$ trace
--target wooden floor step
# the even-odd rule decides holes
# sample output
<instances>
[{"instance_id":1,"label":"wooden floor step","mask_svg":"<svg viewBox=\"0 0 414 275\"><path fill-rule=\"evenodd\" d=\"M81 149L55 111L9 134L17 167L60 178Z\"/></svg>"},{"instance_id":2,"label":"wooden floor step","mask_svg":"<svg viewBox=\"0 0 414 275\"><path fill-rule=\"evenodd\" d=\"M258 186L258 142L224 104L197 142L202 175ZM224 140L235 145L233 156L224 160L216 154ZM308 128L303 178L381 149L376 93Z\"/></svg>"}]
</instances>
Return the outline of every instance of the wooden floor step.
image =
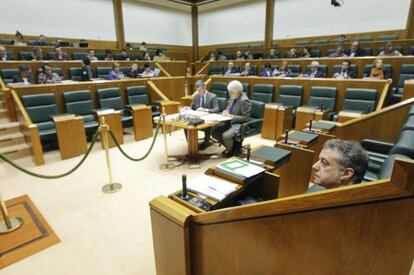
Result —
<instances>
[{"instance_id":1,"label":"wooden floor step","mask_svg":"<svg viewBox=\"0 0 414 275\"><path fill-rule=\"evenodd\" d=\"M15 132L17 133L12 133L5 135L0 135L0 148L21 144L26 142L23 134L19 132Z\"/></svg>"},{"instance_id":2,"label":"wooden floor step","mask_svg":"<svg viewBox=\"0 0 414 275\"><path fill-rule=\"evenodd\" d=\"M0 122L0 136L5 135L7 135L13 133L20 132L20 123L18 122Z\"/></svg>"},{"instance_id":3,"label":"wooden floor step","mask_svg":"<svg viewBox=\"0 0 414 275\"><path fill-rule=\"evenodd\" d=\"M24 144L20 144L11 146L4 148L0 148L0 153L1 153L14 160L30 156L32 155L32 151L29 145L25 143ZM0 161L1 163L1 159Z\"/></svg>"}]
</instances>

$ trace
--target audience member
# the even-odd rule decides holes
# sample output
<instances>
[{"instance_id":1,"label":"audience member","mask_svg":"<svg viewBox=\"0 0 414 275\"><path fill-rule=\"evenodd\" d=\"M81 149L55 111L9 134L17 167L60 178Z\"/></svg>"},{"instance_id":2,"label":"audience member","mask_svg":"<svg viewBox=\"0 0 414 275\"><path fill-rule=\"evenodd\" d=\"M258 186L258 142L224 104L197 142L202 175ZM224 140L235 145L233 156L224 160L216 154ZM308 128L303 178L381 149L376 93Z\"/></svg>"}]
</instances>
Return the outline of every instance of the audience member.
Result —
<instances>
[{"instance_id":1,"label":"audience member","mask_svg":"<svg viewBox=\"0 0 414 275\"><path fill-rule=\"evenodd\" d=\"M244 59L247 60L252 60L253 59L253 55L249 53L251 52L249 50L245 50L245 52L243 56Z\"/></svg>"},{"instance_id":2,"label":"audience member","mask_svg":"<svg viewBox=\"0 0 414 275\"><path fill-rule=\"evenodd\" d=\"M289 50L288 54L288 58L297 58L299 57L299 53L298 52L295 48L293 48Z\"/></svg>"},{"instance_id":3,"label":"audience member","mask_svg":"<svg viewBox=\"0 0 414 275\"><path fill-rule=\"evenodd\" d=\"M364 49L360 48L359 42L357 41L353 41L350 48L346 53L346 55L350 57L358 57L366 55Z\"/></svg>"},{"instance_id":4,"label":"audience member","mask_svg":"<svg viewBox=\"0 0 414 275\"><path fill-rule=\"evenodd\" d=\"M37 46L38 47L34 47L32 51L32 55L31 56L33 61L42 61L44 59L43 55L43 51L41 47Z\"/></svg>"},{"instance_id":5,"label":"audience member","mask_svg":"<svg viewBox=\"0 0 414 275\"><path fill-rule=\"evenodd\" d=\"M228 62L227 68L224 71L224 76L228 76L235 75L237 72L236 67L235 67L233 62Z\"/></svg>"},{"instance_id":6,"label":"audience member","mask_svg":"<svg viewBox=\"0 0 414 275\"><path fill-rule=\"evenodd\" d=\"M133 50L133 48L131 44L130 43L126 43L125 49L126 48L128 50Z\"/></svg>"},{"instance_id":7,"label":"audience member","mask_svg":"<svg viewBox=\"0 0 414 275\"><path fill-rule=\"evenodd\" d=\"M14 40L13 45L16 46L27 46L27 44L24 40L23 34L18 31L16 31Z\"/></svg>"},{"instance_id":8,"label":"audience member","mask_svg":"<svg viewBox=\"0 0 414 275\"><path fill-rule=\"evenodd\" d=\"M143 51L147 51L147 49L146 44L147 46L146 42L143 41L140 46L139 50Z\"/></svg>"},{"instance_id":9,"label":"audience member","mask_svg":"<svg viewBox=\"0 0 414 275\"><path fill-rule=\"evenodd\" d=\"M14 76L13 77L13 82L27 85L30 84L34 84L33 75L32 77L30 65L25 64L23 64L19 66L19 74Z\"/></svg>"},{"instance_id":10,"label":"audience member","mask_svg":"<svg viewBox=\"0 0 414 275\"><path fill-rule=\"evenodd\" d=\"M241 76L251 76L255 75L255 74L252 68L251 69L251 65L248 61L246 64L245 62L244 69L241 73Z\"/></svg>"},{"instance_id":11,"label":"audience member","mask_svg":"<svg viewBox=\"0 0 414 275\"><path fill-rule=\"evenodd\" d=\"M42 71L38 76L38 84L42 84L59 83L61 82L61 78L58 74L53 72L51 67L49 65L45 64L42 67Z\"/></svg>"},{"instance_id":12,"label":"audience member","mask_svg":"<svg viewBox=\"0 0 414 275\"><path fill-rule=\"evenodd\" d=\"M8 54L7 55L6 48L2 45L0 45L0 61L8 61L13 60L12 56Z\"/></svg>"},{"instance_id":13,"label":"audience member","mask_svg":"<svg viewBox=\"0 0 414 275\"><path fill-rule=\"evenodd\" d=\"M92 61L98 61L98 59L95 55L95 51L92 49L91 48L88 52L88 53L87 57L91 60L90 61L94 62Z\"/></svg>"},{"instance_id":14,"label":"audience member","mask_svg":"<svg viewBox=\"0 0 414 275\"><path fill-rule=\"evenodd\" d=\"M331 57L345 57L347 56L344 51L343 47L338 45L335 52L332 53L328 56Z\"/></svg>"},{"instance_id":15,"label":"audience member","mask_svg":"<svg viewBox=\"0 0 414 275\"><path fill-rule=\"evenodd\" d=\"M112 50L108 49L105 51L105 61L114 61L114 58Z\"/></svg>"},{"instance_id":16,"label":"audience member","mask_svg":"<svg viewBox=\"0 0 414 275\"><path fill-rule=\"evenodd\" d=\"M282 65L277 69L274 70L272 74L274 75L272 76L283 77L290 77L292 76L292 72L291 71L288 67L288 63L287 61L283 61Z\"/></svg>"},{"instance_id":17,"label":"audience member","mask_svg":"<svg viewBox=\"0 0 414 275\"><path fill-rule=\"evenodd\" d=\"M79 47L86 48L89 46L88 42L84 39L80 39L79 46Z\"/></svg>"},{"instance_id":18,"label":"audience member","mask_svg":"<svg viewBox=\"0 0 414 275\"><path fill-rule=\"evenodd\" d=\"M226 149L223 153L226 157L230 157L235 154L234 145L234 138L240 131L241 124L247 122L250 118L251 108L251 103L248 97L243 92L243 86L238 80L234 80L229 83L227 87L229 94L230 98L228 107L226 109L222 114L231 118L231 121L227 121L217 126L212 129L212 134L214 138L224 145Z\"/></svg>"},{"instance_id":19,"label":"audience member","mask_svg":"<svg viewBox=\"0 0 414 275\"><path fill-rule=\"evenodd\" d=\"M270 63L266 63L262 71L261 76L264 77L272 77L273 73L272 72L272 67Z\"/></svg>"},{"instance_id":20,"label":"audience member","mask_svg":"<svg viewBox=\"0 0 414 275\"><path fill-rule=\"evenodd\" d=\"M272 48L267 56L267 59L278 59L278 57L276 53L276 49L274 49Z\"/></svg>"},{"instance_id":21,"label":"audience member","mask_svg":"<svg viewBox=\"0 0 414 275\"><path fill-rule=\"evenodd\" d=\"M300 56L302 58L311 58L311 54L309 49L306 47L305 48L304 46L303 51Z\"/></svg>"},{"instance_id":22,"label":"audience member","mask_svg":"<svg viewBox=\"0 0 414 275\"><path fill-rule=\"evenodd\" d=\"M352 141L336 139L331 139L325 143L319 155L319 159L313 166L313 186L306 191L307 193L356 184L361 183L368 167L368 155L359 143Z\"/></svg>"},{"instance_id":23,"label":"audience member","mask_svg":"<svg viewBox=\"0 0 414 275\"><path fill-rule=\"evenodd\" d=\"M38 39L38 42L39 46L48 46L49 44L47 38L42 34L41 34Z\"/></svg>"},{"instance_id":24,"label":"audience member","mask_svg":"<svg viewBox=\"0 0 414 275\"><path fill-rule=\"evenodd\" d=\"M155 53L153 57L153 61L157 62L161 61L161 52L163 52L159 49L158 48L155 52Z\"/></svg>"},{"instance_id":25,"label":"audience member","mask_svg":"<svg viewBox=\"0 0 414 275\"><path fill-rule=\"evenodd\" d=\"M340 35L338 39L338 43L346 43L348 40L344 34L343 34L341 35Z\"/></svg>"},{"instance_id":26,"label":"audience member","mask_svg":"<svg viewBox=\"0 0 414 275\"><path fill-rule=\"evenodd\" d=\"M355 73L352 67L351 66L351 62L348 60L344 60L342 63L342 67L340 71L335 73L334 76L334 78L341 79L348 79L355 78Z\"/></svg>"},{"instance_id":27,"label":"audience member","mask_svg":"<svg viewBox=\"0 0 414 275\"><path fill-rule=\"evenodd\" d=\"M64 52L63 53L62 47L58 45L58 46L55 47L55 51L56 55L55 56L55 60L62 61L69 60L69 59L68 55Z\"/></svg>"},{"instance_id":28,"label":"audience member","mask_svg":"<svg viewBox=\"0 0 414 275\"><path fill-rule=\"evenodd\" d=\"M141 72L140 77L153 77L154 75L154 74L149 64L147 63L145 63L143 67L144 67L144 69L142 73Z\"/></svg>"},{"instance_id":29,"label":"audience member","mask_svg":"<svg viewBox=\"0 0 414 275\"><path fill-rule=\"evenodd\" d=\"M149 53L150 52L145 52L144 56L144 60L147 61L152 61L151 57Z\"/></svg>"},{"instance_id":30,"label":"audience member","mask_svg":"<svg viewBox=\"0 0 414 275\"><path fill-rule=\"evenodd\" d=\"M91 81L93 78L93 73L90 65L91 63L91 61L88 56L86 56L82 59L81 63L82 61L81 77L81 81Z\"/></svg>"},{"instance_id":31,"label":"audience member","mask_svg":"<svg viewBox=\"0 0 414 275\"><path fill-rule=\"evenodd\" d=\"M211 52L209 57L209 61L216 61L216 56L214 52Z\"/></svg>"},{"instance_id":32,"label":"audience member","mask_svg":"<svg viewBox=\"0 0 414 275\"><path fill-rule=\"evenodd\" d=\"M117 59L123 61L129 61L130 59L129 57L126 49L122 49L120 53L120 54Z\"/></svg>"},{"instance_id":33,"label":"audience member","mask_svg":"<svg viewBox=\"0 0 414 275\"><path fill-rule=\"evenodd\" d=\"M388 42L385 47L385 49L380 52L378 56L403 56L400 52L394 49L394 47L391 42Z\"/></svg>"},{"instance_id":34,"label":"audience member","mask_svg":"<svg viewBox=\"0 0 414 275\"><path fill-rule=\"evenodd\" d=\"M241 51L238 50L236 53L235 60L244 60L244 58L241 52Z\"/></svg>"},{"instance_id":35,"label":"audience member","mask_svg":"<svg viewBox=\"0 0 414 275\"><path fill-rule=\"evenodd\" d=\"M220 51L218 52L217 61L226 61L227 59L227 57Z\"/></svg>"},{"instance_id":36,"label":"audience member","mask_svg":"<svg viewBox=\"0 0 414 275\"><path fill-rule=\"evenodd\" d=\"M124 79L124 75L122 71L120 69L120 64L116 62L114 62L112 68L113 69L109 72L108 79L111 80L117 80Z\"/></svg>"},{"instance_id":37,"label":"audience member","mask_svg":"<svg viewBox=\"0 0 414 275\"><path fill-rule=\"evenodd\" d=\"M383 69L384 65L382 59L376 59L373 64L373 66L370 72L369 77L369 78L382 80L386 77L384 77L384 71Z\"/></svg>"},{"instance_id":38,"label":"audience member","mask_svg":"<svg viewBox=\"0 0 414 275\"><path fill-rule=\"evenodd\" d=\"M301 76L313 78L321 78L325 77L325 73L319 69L319 62L317 61L312 61L310 67L310 69L306 71L307 72L303 75L301 75Z\"/></svg>"},{"instance_id":39,"label":"audience member","mask_svg":"<svg viewBox=\"0 0 414 275\"><path fill-rule=\"evenodd\" d=\"M128 77L133 78L138 78L140 73L139 70L139 68L137 64L135 63L133 64L132 64L129 72L128 73Z\"/></svg>"}]
</instances>

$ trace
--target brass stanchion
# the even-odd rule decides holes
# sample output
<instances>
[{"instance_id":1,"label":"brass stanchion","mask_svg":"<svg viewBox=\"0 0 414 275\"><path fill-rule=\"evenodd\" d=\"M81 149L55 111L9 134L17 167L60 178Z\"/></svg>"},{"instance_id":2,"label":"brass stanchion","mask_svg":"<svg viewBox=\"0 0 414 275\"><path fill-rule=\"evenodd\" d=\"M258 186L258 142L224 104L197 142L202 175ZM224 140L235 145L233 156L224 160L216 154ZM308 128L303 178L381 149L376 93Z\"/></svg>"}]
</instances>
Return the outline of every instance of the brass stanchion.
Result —
<instances>
[{"instance_id":1,"label":"brass stanchion","mask_svg":"<svg viewBox=\"0 0 414 275\"><path fill-rule=\"evenodd\" d=\"M160 165L159 168L161 170L168 171L166 170L171 170L175 168L175 166L173 163L169 162L169 158L168 149L167 138L166 127L165 122L166 122L165 118L166 114L165 111L165 107L161 107L163 112L161 116L162 116L162 124L163 130L164 144L165 156L165 160L166 162ZM160 117L159 123L161 123L161 119Z\"/></svg>"},{"instance_id":2,"label":"brass stanchion","mask_svg":"<svg viewBox=\"0 0 414 275\"><path fill-rule=\"evenodd\" d=\"M14 217L10 218L4 201L3 200L0 191L0 210L2 214L3 218L3 221L0 221L0 234L3 234L11 232L18 229L19 228L23 225L23 219L19 217Z\"/></svg>"},{"instance_id":3,"label":"brass stanchion","mask_svg":"<svg viewBox=\"0 0 414 275\"><path fill-rule=\"evenodd\" d=\"M110 125L106 124L104 116L102 116L101 119L101 124L99 130L101 133L102 142L105 150L106 156L107 166L109 179L109 183L105 185L101 188L104 193L113 193L117 192L121 190L122 186L120 183L113 183L112 176L112 169L110 157L109 152L109 142L108 138L109 126Z\"/></svg>"}]
</instances>

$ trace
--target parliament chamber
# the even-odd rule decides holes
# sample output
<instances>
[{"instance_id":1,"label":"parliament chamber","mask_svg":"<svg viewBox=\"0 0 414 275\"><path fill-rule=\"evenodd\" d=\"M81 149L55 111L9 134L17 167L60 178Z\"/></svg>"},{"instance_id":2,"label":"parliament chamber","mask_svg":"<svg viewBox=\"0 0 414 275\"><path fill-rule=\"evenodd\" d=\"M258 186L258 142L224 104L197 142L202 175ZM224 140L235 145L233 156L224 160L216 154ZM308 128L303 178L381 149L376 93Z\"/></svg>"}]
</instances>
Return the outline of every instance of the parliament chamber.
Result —
<instances>
[{"instance_id":1,"label":"parliament chamber","mask_svg":"<svg viewBox=\"0 0 414 275\"><path fill-rule=\"evenodd\" d=\"M6 2L0 33L0 274L137 274L141 275L302 274L414 274L414 19L414 0L381 1L329 0L302 1L247 0L93 0L45 1L41 4L25 0Z\"/></svg>"}]
</instances>

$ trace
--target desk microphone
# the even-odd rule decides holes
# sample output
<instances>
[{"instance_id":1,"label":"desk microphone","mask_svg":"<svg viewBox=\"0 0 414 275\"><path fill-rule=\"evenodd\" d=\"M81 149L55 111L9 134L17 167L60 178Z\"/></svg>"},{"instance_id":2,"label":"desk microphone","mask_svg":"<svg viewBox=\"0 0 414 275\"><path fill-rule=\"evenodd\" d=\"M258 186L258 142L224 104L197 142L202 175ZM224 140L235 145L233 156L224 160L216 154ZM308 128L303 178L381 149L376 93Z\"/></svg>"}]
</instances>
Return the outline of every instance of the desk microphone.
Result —
<instances>
[{"instance_id":1,"label":"desk microphone","mask_svg":"<svg viewBox=\"0 0 414 275\"><path fill-rule=\"evenodd\" d=\"M288 144L288 136L289 132L287 129L285 132L285 136L284 143L287 144Z\"/></svg>"},{"instance_id":2,"label":"desk microphone","mask_svg":"<svg viewBox=\"0 0 414 275\"><path fill-rule=\"evenodd\" d=\"M188 195L187 194L187 188L186 181L187 183L187 178L186 174L183 174L182 177L182 188L181 197L184 199L186 199Z\"/></svg>"},{"instance_id":3,"label":"desk microphone","mask_svg":"<svg viewBox=\"0 0 414 275\"><path fill-rule=\"evenodd\" d=\"M309 125L309 131L312 131L312 121L314 120L310 120Z\"/></svg>"},{"instance_id":4,"label":"desk microphone","mask_svg":"<svg viewBox=\"0 0 414 275\"><path fill-rule=\"evenodd\" d=\"M247 148L247 155L246 159L249 163L250 159L251 153L251 148L249 145Z\"/></svg>"}]
</instances>

